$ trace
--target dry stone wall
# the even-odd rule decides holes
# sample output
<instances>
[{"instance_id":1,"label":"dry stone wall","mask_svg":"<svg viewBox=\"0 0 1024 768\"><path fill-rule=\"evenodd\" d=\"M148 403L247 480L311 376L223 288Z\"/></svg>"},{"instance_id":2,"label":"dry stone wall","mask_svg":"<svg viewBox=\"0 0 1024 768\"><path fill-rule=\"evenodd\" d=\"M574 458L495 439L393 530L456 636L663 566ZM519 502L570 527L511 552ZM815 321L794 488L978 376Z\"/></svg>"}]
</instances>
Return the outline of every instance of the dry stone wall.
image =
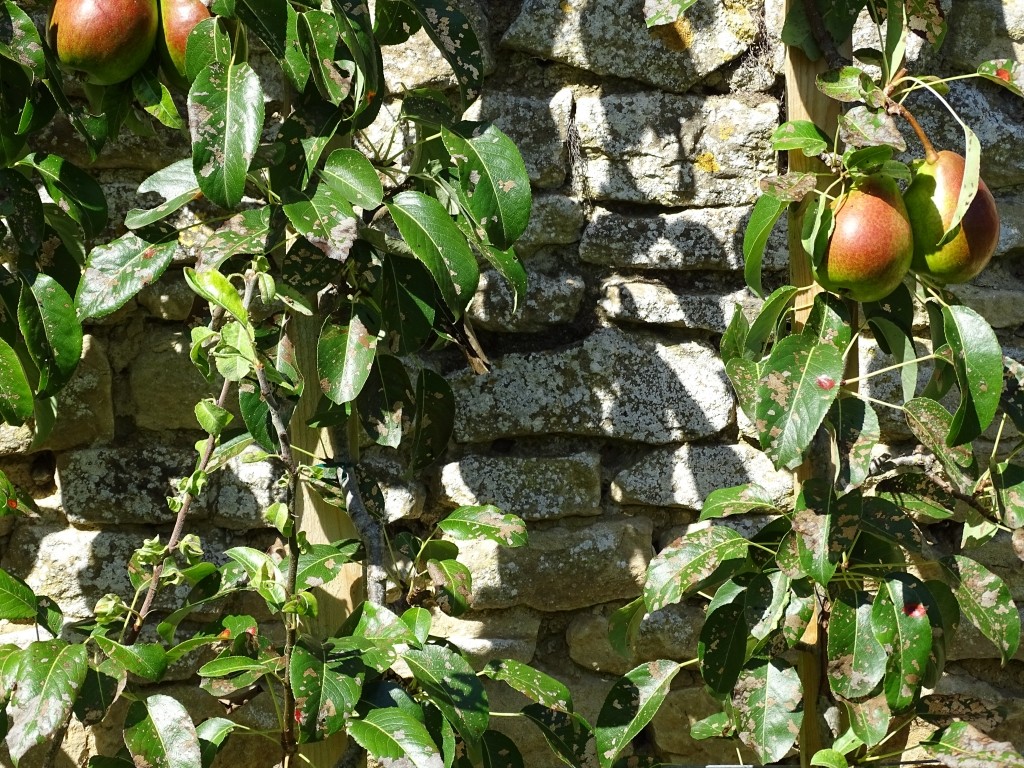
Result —
<instances>
[{"instance_id":1,"label":"dry stone wall","mask_svg":"<svg viewBox=\"0 0 1024 768\"><path fill-rule=\"evenodd\" d=\"M781 499L791 492L792 483L751 446L716 350L734 306L755 313L758 300L743 286L741 242L759 177L774 170L768 139L780 118L781 0L700 0L681 22L650 35L642 24L642 0L467 0L491 72L488 89L470 116L494 121L520 145L536 197L530 227L519 246L531 285L526 305L512 314L512 297L496 274L485 272L471 312L492 368L478 377L444 355L435 362L451 373L459 405L455 437L445 461L421 481L389 483L388 517L410 526L462 504L495 503L529 521L530 544L516 551L479 543L464 549L474 579L473 612L458 619L437 615L435 626L481 664L495 657L527 661L569 683L582 715L593 719L615 677L643 660L693 658L705 607L699 598L645 617L631 658L616 655L607 639L609 614L640 591L644 569L655 551L692 526L709 491L755 479ZM60 398L57 429L42 447L24 429L0 428L0 467L37 498L42 520L0 519L0 564L59 602L69 620L86 617L99 595L129 588L124 564L143 538L166 533L172 518L164 499L192 464L195 400L211 393L188 359L188 323L198 308L181 275L208 233L200 226L170 272L124 309L88 330L82 366ZM950 97L971 118L986 148L982 171L1004 214L1003 234L994 266L961 292L1020 358L1024 320L1024 151L1024 110L1001 90L954 86ZM273 464L237 462L212 480L192 520L211 552L239 544L266 547L273 539L260 521L260 509L275 499ZM1024 654L1000 671L995 649L970 627L959 635L942 693L978 696L1004 709L989 731L1024 748ZM968 70L987 57L1024 55L1024 0L946 0L952 27L940 64ZM685 672L643 738L647 748L686 764L733 760L732 744L692 741L688 726L714 707L695 676ZM115 211L133 207L137 184L163 162L184 155L181 138L125 141L99 161ZM386 55L392 92L419 85L454 85L449 72L422 35ZM1024 571L1007 538L997 538L981 555L1024 605ZM533 725L501 717L532 768L557 766ZM103 725L88 733L73 731L62 764L82 766L90 753L110 747L118 735ZM938 110L921 104L924 122L941 145L957 145L957 127ZM775 234L766 257L770 284L785 280L784 234ZM905 424L882 413L886 438L900 450L911 436ZM197 690L185 696L196 718L216 713L217 702ZM522 704L504 687L491 686L492 708L512 712ZM880 376L867 390L878 398L900 386L897 378ZM269 765L236 749L219 765ZM870 344L862 352L862 370L884 366ZM384 453L370 456L384 478L392 477L392 464ZM269 714L265 700L244 716L257 725ZM199 659L185 659L174 679L188 679ZM70 134L59 126L53 139L69 155ZM22 629L0 625L0 642L23 636Z\"/></svg>"}]
</instances>

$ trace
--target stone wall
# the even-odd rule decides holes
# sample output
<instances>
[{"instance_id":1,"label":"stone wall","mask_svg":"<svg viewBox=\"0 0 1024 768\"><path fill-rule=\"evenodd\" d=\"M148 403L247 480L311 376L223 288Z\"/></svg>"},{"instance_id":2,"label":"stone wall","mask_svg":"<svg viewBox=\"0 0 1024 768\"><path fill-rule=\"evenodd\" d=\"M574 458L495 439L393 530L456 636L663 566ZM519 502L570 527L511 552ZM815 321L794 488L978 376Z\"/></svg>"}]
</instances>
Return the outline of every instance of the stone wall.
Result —
<instances>
[{"instance_id":1,"label":"stone wall","mask_svg":"<svg viewBox=\"0 0 1024 768\"><path fill-rule=\"evenodd\" d=\"M680 23L651 35L643 28L641 0L475 0L468 5L485 45L491 80L472 116L493 120L521 146L536 196L530 228L519 248L530 278L529 298L517 315L499 277L487 272L471 309L492 370L477 377L447 358L459 403L455 439L447 458L425 480L392 488L389 515L411 521L469 503L495 503L529 520L530 546L511 551L480 543L464 550L474 577L474 611L458 620L438 615L436 626L480 662L503 657L527 661L567 682L584 717L594 718L614 678L645 659L692 659L704 612L700 599L646 616L632 658L618 657L607 640L608 614L639 593L646 564L656 550L693 524L709 491L755 479L782 499L792 487L748 441L716 349L735 305L753 314L758 301L743 285L741 241L759 178L775 169L768 137L780 120L781 0L700 0ZM172 517L164 501L175 478L191 466L196 427L191 405L208 387L188 361L187 340L193 301L179 270L195 256L189 247L169 274L114 316L88 329L83 364L60 400L59 424L45 445L34 447L26 430L0 429L0 467L37 497L42 520L0 519L0 564L59 602L69 620L85 616L103 592L130 590L124 563L144 537L166 532ZM1018 358L1024 324L1024 205L1024 112L1020 101L995 88L953 85L950 97L974 124L986 148L982 172L1003 210L1003 234L994 266L960 293L991 322ZM273 496L273 467L238 463L214 479L194 514L194 526L211 551L239 544L263 547L272 539L260 524L259 511ZM995 649L969 628L958 637L942 692L978 695L1005 710L990 732L1024 747L1024 655L1000 670ZM941 64L956 70L998 55L1024 58L1024 0L956 0ZM696 676L684 670L663 710L641 739L646 748L683 763L733 761L733 744L691 741L688 725L713 709ZM134 189L161 162L184 154L180 141L132 140L104 154L102 174L117 211L134 206ZM422 35L386 57L393 92L423 84L450 86L450 73ZM532 724L502 717L496 725L512 734L532 768L558 765ZM999 538L983 551L985 562L1009 581L1016 599L1024 601L1024 571L1006 539ZM116 742L117 735L100 728L69 740L66 764L83 765L89 752ZM923 101L919 109L937 144L954 147L962 140L954 123ZM770 285L785 281L784 237L777 236L766 254ZM491 686L492 707L508 713L522 705L504 686ZM904 423L885 420L886 439L897 446L911 437ZM869 392L880 397L899 382L881 376ZM882 366L870 344L862 354L862 369ZM196 717L213 713L210 697L193 703ZM0 642L19 637L17 627L0 628ZM237 753L223 765L254 764ZM183 681L193 670L184 663L173 677Z\"/></svg>"}]
</instances>

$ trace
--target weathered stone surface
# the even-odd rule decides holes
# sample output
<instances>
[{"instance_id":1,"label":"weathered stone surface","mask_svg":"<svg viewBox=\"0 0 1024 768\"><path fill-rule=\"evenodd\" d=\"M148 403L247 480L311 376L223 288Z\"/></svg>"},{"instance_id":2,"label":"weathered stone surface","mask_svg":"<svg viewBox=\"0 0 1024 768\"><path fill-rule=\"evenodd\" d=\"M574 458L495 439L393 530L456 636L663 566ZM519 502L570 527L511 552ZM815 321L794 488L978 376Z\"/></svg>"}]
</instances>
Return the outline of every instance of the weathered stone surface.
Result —
<instances>
[{"instance_id":1,"label":"weathered stone surface","mask_svg":"<svg viewBox=\"0 0 1024 768\"><path fill-rule=\"evenodd\" d=\"M531 532L528 546L514 549L502 547L489 541L460 542L460 559L471 569L473 582L472 602L477 611L521 605L544 611L571 610L615 599L635 597L639 593L651 552L652 524L645 518L612 518L598 520L582 528L561 527Z\"/></svg>"},{"instance_id":2,"label":"weathered stone surface","mask_svg":"<svg viewBox=\"0 0 1024 768\"><path fill-rule=\"evenodd\" d=\"M752 203L758 195L758 179L775 171L775 159L768 140L778 123L778 103L767 96L751 95L747 98L678 96L654 91L580 97L577 101L576 120L585 162L585 176L594 199L623 201L688 207L733 206Z\"/></svg>"},{"instance_id":3,"label":"weathered stone surface","mask_svg":"<svg viewBox=\"0 0 1024 768\"><path fill-rule=\"evenodd\" d=\"M776 471L767 457L761 452L748 445L741 443L733 445L684 445L678 448L666 448L656 449L639 461L618 474L611 486L611 497L619 503L658 506L676 506L700 510L707 495L713 490L753 482L763 485L775 499L782 499L792 492L791 473Z\"/></svg>"},{"instance_id":4,"label":"weathered stone surface","mask_svg":"<svg viewBox=\"0 0 1024 768\"><path fill-rule=\"evenodd\" d=\"M586 285L581 275L564 272L548 274L546 270L537 269L527 261L526 270L528 287L524 304L516 309L514 294L507 281L495 270L487 269L481 273L478 289L468 309L474 325L489 330L509 332L536 332L555 325L571 322L579 312Z\"/></svg>"},{"instance_id":5,"label":"weathered stone surface","mask_svg":"<svg viewBox=\"0 0 1024 768\"><path fill-rule=\"evenodd\" d=\"M152 316L160 320L173 321L182 321L188 318L196 300L196 296L189 287L180 271L174 270L163 275L158 282L143 289L137 296L137 301Z\"/></svg>"},{"instance_id":6,"label":"weathered stone surface","mask_svg":"<svg viewBox=\"0 0 1024 768\"><path fill-rule=\"evenodd\" d=\"M423 514L427 493L424 484L418 480L405 478L405 466L387 449L368 449L361 458L361 464L367 472L379 485L384 496L385 516L388 522L417 519Z\"/></svg>"},{"instance_id":7,"label":"weathered stone surface","mask_svg":"<svg viewBox=\"0 0 1024 768\"><path fill-rule=\"evenodd\" d=\"M750 2L696 4L678 23L650 32L645 27L641 3L624 3L617 0L526 0L518 17L503 39L503 44L543 58L556 60L603 75L639 80L669 91L685 91L704 76L741 55L757 35L757 24L751 12L757 4Z\"/></svg>"},{"instance_id":8,"label":"weathered stone surface","mask_svg":"<svg viewBox=\"0 0 1024 768\"><path fill-rule=\"evenodd\" d=\"M609 318L621 322L639 323L706 330L721 333L727 328L736 306L740 306L748 318L753 318L762 302L748 289L730 290L706 280L689 283L685 289L676 289L658 281L612 277L605 281L600 307Z\"/></svg>"},{"instance_id":9,"label":"weathered stone surface","mask_svg":"<svg viewBox=\"0 0 1024 768\"><path fill-rule=\"evenodd\" d=\"M52 432L41 447L49 450L60 451L112 439L114 432L114 414L112 392L112 374L104 349L94 336L86 334L83 340L83 353L78 367L71 379L57 396L57 418Z\"/></svg>"},{"instance_id":10,"label":"weathered stone surface","mask_svg":"<svg viewBox=\"0 0 1024 768\"><path fill-rule=\"evenodd\" d=\"M749 206L729 206L698 210L686 210L655 215L624 214L599 207L583 235L580 246L581 261L609 266L636 269L679 270L742 270L744 263L742 248L743 235L751 210ZM780 268L787 263L784 227L780 226L770 238L764 262L767 268Z\"/></svg>"},{"instance_id":11,"label":"weathered stone surface","mask_svg":"<svg viewBox=\"0 0 1024 768\"><path fill-rule=\"evenodd\" d=\"M5 423L0 425L0 456L8 456L27 452L33 443L33 431L30 426L24 425L16 427Z\"/></svg>"},{"instance_id":12,"label":"weathered stone surface","mask_svg":"<svg viewBox=\"0 0 1024 768\"><path fill-rule=\"evenodd\" d=\"M466 113L466 119L491 121L509 136L522 154L530 181L535 186L542 188L558 188L565 180L567 167L566 138L573 97L571 89L563 88L550 94L534 93L527 96L507 92L487 91Z\"/></svg>"},{"instance_id":13,"label":"weathered stone surface","mask_svg":"<svg viewBox=\"0 0 1024 768\"><path fill-rule=\"evenodd\" d=\"M1012 190L1000 190L993 193L1000 215L1001 223L1000 234L995 257L997 261L1004 257L1017 261L1024 248L1024 191Z\"/></svg>"},{"instance_id":14,"label":"weathered stone surface","mask_svg":"<svg viewBox=\"0 0 1024 768\"><path fill-rule=\"evenodd\" d=\"M696 603L683 603L670 606L644 617L640 625L635 644L628 657L623 657L610 645L609 636L608 607L593 613L582 613L573 619L565 634L570 656L581 667L609 674L622 675L641 663L658 659L687 660L696 656L699 633L704 622L704 608Z\"/></svg>"},{"instance_id":15,"label":"weathered stone surface","mask_svg":"<svg viewBox=\"0 0 1024 768\"><path fill-rule=\"evenodd\" d=\"M978 562L1003 579L1014 599L1024 605L1024 562L1016 553L1013 546L1011 534L1001 530L990 540L980 547L964 550L965 555Z\"/></svg>"},{"instance_id":16,"label":"weathered stone surface","mask_svg":"<svg viewBox=\"0 0 1024 768\"><path fill-rule=\"evenodd\" d=\"M493 504L508 512L530 520L552 519L574 515L600 515L600 456L595 453L580 453L571 456L551 458L533 457L491 457L471 456L445 465L441 472L442 501L455 506L482 504Z\"/></svg>"},{"instance_id":17,"label":"weathered stone surface","mask_svg":"<svg viewBox=\"0 0 1024 768\"><path fill-rule=\"evenodd\" d=\"M501 436L555 433L611 437L660 444L711 436L732 422L733 398L719 357L707 343L691 341L673 343L605 328L590 335L582 344L564 351L529 354L511 354L494 361L491 372L482 376L462 375L452 381L458 403L455 434L460 442L489 441ZM702 371L699 378L692 377L692 371Z\"/></svg>"},{"instance_id":18,"label":"weathered stone surface","mask_svg":"<svg viewBox=\"0 0 1024 768\"><path fill-rule=\"evenodd\" d=\"M266 527L267 523L262 520L262 513L272 503L286 500L286 490L276 483L283 473L282 466L277 462L265 460L261 461L245 461L246 456L255 453L254 449L230 460L224 470L216 475L216 493L211 512L211 523L229 529L248 529Z\"/></svg>"},{"instance_id":19,"label":"weathered stone surface","mask_svg":"<svg viewBox=\"0 0 1024 768\"><path fill-rule=\"evenodd\" d=\"M137 427L154 430L185 429L199 431L194 409L196 403L203 398L215 395L212 387L202 376L189 359L190 338L187 334L173 329L150 325L140 352L133 362L130 371L131 396Z\"/></svg>"},{"instance_id":20,"label":"weathered stone surface","mask_svg":"<svg viewBox=\"0 0 1024 768\"><path fill-rule=\"evenodd\" d=\"M1004 261L995 261L970 283L951 286L962 301L983 316L993 328L1015 328L1024 323L1024 303L1020 300L1024 292L1024 282L1008 269L1008 259Z\"/></svg>"},{"instance_id":21,"label":"weathered stone surface","mask_svg":"<svg viewBox=\"0 0 1024 768\"><path fill-rule=\"evenodd\" d=\"M71 523L85 527L107 525L173 523L174 515L167 506L166 497L176 495L176 482L191 472L196 460L194 451L157 443L139 444L77 450L59 454L57 473L64 511ZM207 512L202 496L193 505L191 515L200 518Z\"/></svg>"},{"instance_id":22,"label":"weathered stone surface","mask_svg":"<svg viewBox=\"0 0 1024 768\"><path fill-rule=\"evenodd\" d=\"M536 651L538 634L541 622L538 614L528 609L514 608L501 611L485 612L472 612L456 619L436 610L432 612L431 634L446 638L457 646L468 658L475 668L480 668L492 659L512 659L527 663L531 662Z\"/></svg>"},{"instance_id":23,"label":"weathered stone surface","mask_svg":"<svg viewBox=\"0 0 1024 768\"><path fill-rule=\"evenodd\" d=\"M948 660L979 659L1000 659L1000 650L988 639L966 618L963 618L947 650L947 656ZM1018 661L1024 661L1024 646L1020 646L1013 658ZM1024 623L1024 603L1018 603L1018 610Z\"/></svg>"},{"instance_id":24,"label":"weathered stone surface","mask_svg":"<svg viewBox=\"0 0 1024 768\"><path fill-rule=\"evenodd\" d=\"M690 727L696 722L720 710L720 706L699 686L689 688L678 688L670 692L652 721L651 726L654 740L659 750L678 756L681 763L711 763L732 764L737 763L737 747L743 763L758 764L757 758L737 741L724 739L694 740L690 735Z\"/></svg>"},{"instance_id":25,"label":"weathered stone surface","mask_svg":"<svg viewBox=\"0 0 1024 768\"><path fill-rule=\"evenodd\" d=\"M1024 60L1024 3L1019 0L976 0L970 4L952 2L947 19L949 30L942 49L942 55L962 70L973 70L984 61L997 58L1009 58L1019 61Z\"/></svg>"},{"instance_id":26,"label":"weathered stone surface","mask_svg":"<svg viewBox=\"0 0 1024 768\"><path fill-rule=\"evenodd\" d=\"M514 246L516 251L522 258L529 255L546 245L566 245L579 241L585 221L583 207L579 201L567 196L555 193L534 194L529 223L524 233Z\"/></svg>"}]
</instances>

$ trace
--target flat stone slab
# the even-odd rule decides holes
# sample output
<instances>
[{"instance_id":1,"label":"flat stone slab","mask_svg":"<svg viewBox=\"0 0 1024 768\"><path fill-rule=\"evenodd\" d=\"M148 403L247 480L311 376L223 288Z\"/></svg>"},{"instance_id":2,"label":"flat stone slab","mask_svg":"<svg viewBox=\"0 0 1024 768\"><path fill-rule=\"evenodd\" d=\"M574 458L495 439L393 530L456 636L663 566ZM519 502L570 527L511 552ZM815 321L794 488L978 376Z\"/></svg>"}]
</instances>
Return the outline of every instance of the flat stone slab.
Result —
<instances>
[{"instance_id":1,"label":"flat stone slab","mask_svg":"<svg viewBox=\"0 0 1024 768\"><path fill-rule=\"evenodd\" d=\"M748 319L754 317L762 302L748 289L727 291L707 280L699 280L689 284L686 291L680 291L655 280L632 280L614 276L604 283L599 306L606 316L618 322L637 323L704 330L721 333L727 328L736 307L741 307Z\"/></svg>"},{"instance_id":2,"label":"flat stone slab","mask_svg":"<svg viewBox=\"0 0 1024 768\"><path fill-rule=\"evenodd\" d=\"M522 257L530 255L545 245L567 245L579 241L586 221L582 205L578 199L556 193L539 193L533 195L532 207L529 222L525 231L515 245L516 253Z\"/></svg>"},{"instance_id":3,"label":"flat stone slab","mask_svg":"<svg viewBox=\"0 0 1024 768\"><path fill-rule=\"evenodd\" d=\"M474 326L501 332L537 332L553 326L571 322L579 312L586 287L582 275L562 271L551 274L535 267L528 261L525 266L528 286L524 303L516 307L514 294L507 281L494 270L488 269L481 273L478 290L468 308Z\"/></svg>"},{"instance_id":4,"label":"flat stone slab","mask_svg":"<svg viewBox=\"0 0 1024 768\"><path fill-rule=\"evenodd\" d=\"M526 663L531 662L535 654L541 621L540 614L525 608L514 608L496 612L485 612L473 611L456 619L436 610L432 611L431 634L446 638L457 646L467 657L477 669L493 659L512 659Z\"/></svg>"},{"instance_id":5,"label":"flat stone slab","mask_svg":"<svg viewBox=\"0 0 1024 768\"><path fill-rule=\"evenodd\" d=\"M733 423L734 399L721 362L713 346L699 341L672 342L608 328L596 331L578 345L562 351L507 355L494 361L491 372L481 376L462 374L451 382L457 398L455 437L460 442L490 442L495 438L557 433L582 436L603 436L662 445L712 436Z\"/></svg>"}]
</instances>

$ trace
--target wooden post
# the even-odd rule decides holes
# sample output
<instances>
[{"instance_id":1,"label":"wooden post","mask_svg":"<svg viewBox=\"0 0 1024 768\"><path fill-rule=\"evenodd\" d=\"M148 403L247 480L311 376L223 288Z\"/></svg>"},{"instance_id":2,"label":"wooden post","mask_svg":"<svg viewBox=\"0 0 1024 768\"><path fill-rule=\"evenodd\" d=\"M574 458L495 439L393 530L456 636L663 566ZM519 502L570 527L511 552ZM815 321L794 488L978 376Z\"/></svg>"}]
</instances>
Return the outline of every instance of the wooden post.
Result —
<instances>
[{"instance_id":1,"label":"wooden post","mask_svg":"<svg viewBox=\"0 0 1024 768\"><path fill-rule=\"evenodd\" d=\"M304 451L322 458L334 458L334 439L330 431L310 428L305 424L313 414L321 394L316 366L316 343L320 328L320 318L293 315L293 325L288 335L306 385L291 420L292 445L298 449L296 461L313 462ZM357 564L346 565L338 578L317 590L318 617L304 621L304 630L323 639L333 634L362 598L362 568ZM325 503L305 485L300 483L297 491L296 510L300 530L305 533L310 543L327 543L344 538L358 538L357 532L346 513ZM303 745L300 752L317 768L333 768L344 752L348 741L343 732L323 742Z\"/></svg>"}]
</instances>

